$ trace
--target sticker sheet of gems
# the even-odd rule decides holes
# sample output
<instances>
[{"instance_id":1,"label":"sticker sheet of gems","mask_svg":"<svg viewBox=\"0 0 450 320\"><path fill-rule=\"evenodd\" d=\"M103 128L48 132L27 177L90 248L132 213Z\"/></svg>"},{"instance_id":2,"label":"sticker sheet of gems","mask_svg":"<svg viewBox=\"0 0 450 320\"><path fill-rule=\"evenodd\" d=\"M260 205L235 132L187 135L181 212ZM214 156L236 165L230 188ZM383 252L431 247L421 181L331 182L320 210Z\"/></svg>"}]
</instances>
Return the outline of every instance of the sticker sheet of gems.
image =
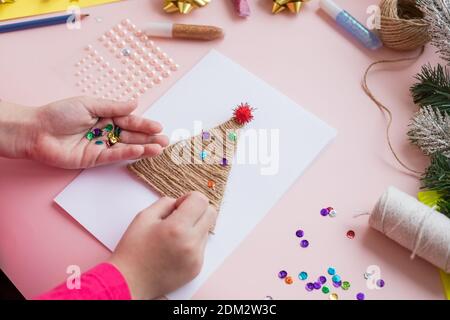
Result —
<instances>
[{"instance_id":1,"label":"sticker sheet of gems","mask_svg":"<svg viewBox=\"0 0 450 320\"><path fill-rule=\"evenodd\" d=\"M80 59L74 63L75 84L82 94L121 101L138 99L156 85L160 84L164 79L170 77L171 73L177 71L179 67L174 60L170 57L135 25L129 19L125 19L99 36L95 43L86 45Z\"/></svg>"}]
</instances>

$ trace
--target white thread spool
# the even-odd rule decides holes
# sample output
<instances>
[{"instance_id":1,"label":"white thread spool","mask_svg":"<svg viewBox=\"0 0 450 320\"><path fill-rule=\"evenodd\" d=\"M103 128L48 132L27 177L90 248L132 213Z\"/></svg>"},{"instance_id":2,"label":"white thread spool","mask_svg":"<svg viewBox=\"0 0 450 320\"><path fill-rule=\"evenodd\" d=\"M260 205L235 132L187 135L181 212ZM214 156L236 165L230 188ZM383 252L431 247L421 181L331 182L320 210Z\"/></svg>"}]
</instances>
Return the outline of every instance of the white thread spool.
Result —
<instances>
[{"instance_id":1,"label":"white thread spool","mask_svg":"<svg viewBox=\"0 0 450 320\"><path fill-rule=\"evenodd\" d=\"M389 187L379 200L372 212L369 219L369 225L384 234L391 239L412 251L411 259L416 254L446 272L450 274L450 219L423 204L414 198L393 187Z\"/></svg>"}]
</instances>

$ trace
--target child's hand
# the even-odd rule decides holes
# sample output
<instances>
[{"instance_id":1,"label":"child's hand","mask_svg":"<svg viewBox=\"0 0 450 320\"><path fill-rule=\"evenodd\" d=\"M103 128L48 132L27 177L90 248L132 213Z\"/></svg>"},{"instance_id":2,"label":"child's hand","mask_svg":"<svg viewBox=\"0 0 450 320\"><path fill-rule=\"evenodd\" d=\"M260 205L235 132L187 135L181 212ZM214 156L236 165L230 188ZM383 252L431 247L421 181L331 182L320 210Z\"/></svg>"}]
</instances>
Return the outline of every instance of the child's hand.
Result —
<instances>
[{"instance_id":1,"label":"child's hand","mask_svg":"<svg viewBox=\"0 0 450 320\"><path fill-rule=\"evenodd\" d=\"M126 279L134 299L153 299L164 295L186 284L198 275L201 269L205 247L208 239L209 231L215 224L217 213L209 204L208 199L202 194L198 192L193 192L177 200L166 197L161 199L148 208L138 214L124 235L110 260L122 273Z\"/></svg>"},{"instance_id":2,"label":"child's hand","mask_svg":"<svg viewBox=\"0 0 450 320\"><path fill-rule=\"evenodd\" d=\"M85 168L118 161L135 159L158 155L168 143L167 137L158 134L162 131L162 127L159 123L129 114L136 109L137 104L133 102L116 102L107 100L83 97L52 103L41 108L38 114L40 126L37 131L34 146L30 153L31 158L41 161L50 165L66 168ZM85 138L86 133L93 127L103 128L110 122L122 128L121 142L109 148L104 144L99 146Z\"/></svg>"},{"instance_id":3,"label":"child's hand","mask_svg":"<svg viewBox=\"0 0 450 320\"><path fill-rule=\"evenodd\" d=\"M0 110L0 124L5 123L0 130L0 155L13 158L30 158L54 166L71 169L84 168L124 160L129 160L158 155L168 143L167 137L159 134L162 130L161 124L131 114L136 108L138 104L131 102L121 102L85 97L78 97L56 102L42 107L34 108L29 108L4 104ZM105 145L96 145L94 140L90 141L86 138L86 134L90 129L98 127L102 129L109 123L122 127L121 142L109 148Z\"/></svg>"}]
</instances>

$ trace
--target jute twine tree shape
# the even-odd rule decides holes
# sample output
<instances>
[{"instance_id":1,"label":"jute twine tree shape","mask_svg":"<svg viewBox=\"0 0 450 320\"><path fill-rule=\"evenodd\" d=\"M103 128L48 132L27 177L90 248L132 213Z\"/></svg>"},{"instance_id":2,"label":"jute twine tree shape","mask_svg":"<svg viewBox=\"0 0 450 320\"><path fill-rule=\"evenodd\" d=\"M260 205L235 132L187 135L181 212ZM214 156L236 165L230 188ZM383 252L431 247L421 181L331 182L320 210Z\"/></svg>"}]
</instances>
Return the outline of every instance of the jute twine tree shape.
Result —
<instances>
[{"instance_id":1,"label":"jute twine tree shape","mask_svg":"<svg viewBox=\"0 0 450 320\"><path fill-rule=\"evenodd\" d=\"M240 104L234 111L231 119L212 129L201 134L169 146L158 156L139 160L129 165L128 168L147 183L161 195L178 198L191 191L199 191L207 196L214 207L219 211L224 194L234 155L237 147L239 130L253 119L253 108L246 104Z\"/></svg>"}]
</instances>

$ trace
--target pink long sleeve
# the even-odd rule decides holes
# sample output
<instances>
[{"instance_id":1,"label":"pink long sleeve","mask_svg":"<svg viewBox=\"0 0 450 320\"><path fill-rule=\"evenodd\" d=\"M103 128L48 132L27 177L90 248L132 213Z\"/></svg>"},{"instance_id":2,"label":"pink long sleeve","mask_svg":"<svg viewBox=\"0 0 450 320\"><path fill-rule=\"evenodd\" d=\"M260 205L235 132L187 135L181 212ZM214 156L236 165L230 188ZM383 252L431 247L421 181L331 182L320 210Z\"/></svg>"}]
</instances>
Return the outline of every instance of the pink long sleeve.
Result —
<instances>
[{"instance_id":1,"label":"pink long sleeve","mask_svg":"<svg viewBox=\"0 0 450 320\"><path fill-rule=\"evenodd\" d=\"M81 275L81 289L68 289L65 283L46 293L36 298L38 300L131 300L131 295L128 286L123 276L117 268L108 263L102 263Z\"/></svg>"}]
</instances>

